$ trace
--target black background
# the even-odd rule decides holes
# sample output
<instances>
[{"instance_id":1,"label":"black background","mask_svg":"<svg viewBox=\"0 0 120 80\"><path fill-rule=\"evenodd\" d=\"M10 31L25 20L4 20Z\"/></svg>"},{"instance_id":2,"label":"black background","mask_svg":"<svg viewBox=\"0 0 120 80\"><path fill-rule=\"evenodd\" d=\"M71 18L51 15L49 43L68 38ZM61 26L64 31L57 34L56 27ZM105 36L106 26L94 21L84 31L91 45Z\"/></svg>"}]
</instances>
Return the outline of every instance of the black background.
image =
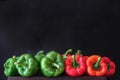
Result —
<instances>
[{"instance_id":1,"label":"black background","mask_svg":"<svg viewBox=\"0 0 120 80\"><path fill-rule=\"evenodd\" d=\"M18 0L0 0L0 80L6 80L6 78L3 73L3 65L5 61L7 58L12 56L13 55L19 55L25 52L29 52L33 54L34 54L38 51L43 49L46 53L47 52L51 50L55 50L61 53L64 53L68 48L72 48L75 52L77 49L81 49L83 51L84 55L99 54L102 56L107 56L111 58L115 62L117 66L117 70L115 75L108 80L119 80L120 69L119 66L120 62L119 61L120 48L119 44L120 44L119 34L120 28L119 30L120 24L120 4L119 0Z\"/></svg>"}]
</instances>

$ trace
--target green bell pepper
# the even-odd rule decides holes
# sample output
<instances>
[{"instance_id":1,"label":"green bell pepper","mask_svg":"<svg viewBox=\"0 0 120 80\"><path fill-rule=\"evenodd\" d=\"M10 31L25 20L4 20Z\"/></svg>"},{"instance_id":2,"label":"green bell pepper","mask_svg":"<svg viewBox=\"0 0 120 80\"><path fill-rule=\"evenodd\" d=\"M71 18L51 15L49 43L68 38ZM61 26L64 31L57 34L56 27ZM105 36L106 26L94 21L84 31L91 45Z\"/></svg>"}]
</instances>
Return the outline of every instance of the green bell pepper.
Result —
<instances>
[{"instance_id":1,"label":"green bell pepper","mask_svg":"<svg viewBox=\"0 0 120 80\"><path fill-rule=\"evenodd\" d=\"M16 63L16 67L18 70L18 72L21 76L26 77L30 77L37 74L39 67L39 65L37 61L33 55L32 54L24 53L26 54L22 54L19 58Z\"/></svg>"},{"instance_id":2,"label":"green bell pepper","mask_svg":"<svg viewBox=\"0 0 120 80\"><path fill-rule=\"evenodd\" d=\"M4 72L5 76L8 76L6 77L10 76L14 76L18 74L18 73L15 63L17 61L18 57L14 56L11 58L9 58L5 61L4 66Z\"/></svg>"},{"instance_id":3,"label":"green bell pepper","mask_svg":"<svg viewBox=\"0 0 120 80\"><path fill-rule=\"evenodd\" d=\"M38 52L37 53L35 56L35 57L40 64L41 59L45 56L44 53L44 51L42 50Z\"/></svg>"},{"instance_id":4,"label":"green bell pepper","mask_svg":"<svg viewBox=\"0 0 120 80\"><path fill-rule=\"evenodd\" d=\"M40 63L41 67L40 65L43 75L48 77L53 76L58 76L63 73L64 69L64 64L62 56L58 53L54 51L51 51L47 53L45 57L42 58Z\"/></svg>"}]
</instances>

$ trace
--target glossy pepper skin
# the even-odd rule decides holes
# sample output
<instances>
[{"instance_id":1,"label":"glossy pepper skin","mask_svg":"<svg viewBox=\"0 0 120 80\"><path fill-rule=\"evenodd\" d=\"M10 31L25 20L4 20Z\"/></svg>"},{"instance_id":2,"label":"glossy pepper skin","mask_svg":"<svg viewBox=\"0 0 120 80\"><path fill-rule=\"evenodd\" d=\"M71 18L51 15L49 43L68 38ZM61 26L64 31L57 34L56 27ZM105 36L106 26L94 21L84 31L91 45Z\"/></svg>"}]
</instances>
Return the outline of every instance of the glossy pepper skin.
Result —
<instances>
[{"instance_id":1,"label":"glossy pepper skin","mask_svg":"<svg viewBox=\"0 0 120 80\"><path fill-rule=\"evenodd\" d=\"M81 50L77 50L76 54L74 55L80 55L83 59L83 60L86 65L86 62L89 56L85 56L83 55Z\"/></svg>"},{"instance_id":2,"label":"glossy pepper skin","mask_svg":"<svg viewBox=\"0 0 120 80\"><path fill-rule=\"evenodd\" d=\"M103 62L107 64L107 71L105 75L106 76L108 76L109 77L114 75L115 74L116 66L114 62L110 60L111 59L107 57L103 57L101 62Z\"/></svg>"},{"instance_id":3,"label":"glossy pepper skin","mask_svg":"<svg viewBox=\"0 0 120 80\"><path fill-rule=\"evenodd\" d=\"M98 55L94 55L90 56L87 60L87 64L86 62L87 66L87 71L90 76L104 76L105 75L107 71L107 67L106 63L102 62L101 61L101 57Z\"/></svg>"},{"instance_id":4,"label":"glossy pepper skin","mask_svg":"<svg viewBox=\"0 0 120 80\"><path fill-rule=\"evenodd\" d=\"M37 52L35 56L35 57L40 64L41 59L45 56L44 53L44 51L42 50L38 52Z\"/></svg>"},{"instance_id":5,"label":"glossy pepper skin","mask_svg":"<svg viewBox=\"0 0 120 80\"><path fill-rule=\"evenodd\" d=\"M22 76L25 77L29 77L37 74L39 67L38 63L34 56L32 54L26 53L24 54L22 54L19 58L16 63L16 68L18 69L18 73Z\"/></svg>"},{"instance_id":6,"label":"glossy pepper skin","mask_svg":"<svg viewBox=\"0 0 120 80\"><path fill-rule=\"evenodd\" d=\"M18 57L14 56L11 58L7 59L5 63L4 64L4 72L5 76L8 76L6 77L10 76L14 76L18 74L18 73L15 63L17 61Z\"/></svg>"},{"instance_id":7,"label":"glossy pepper skin","mask_svg":"<svg viewBox=\"0 0 120 80\"><path fill-rule=\"evenodd\" d=\"M67 75L72 76L79 76L83 75L86 71L86 64L85 64L82 56L77 54L78 55L73 55L68 57L65 61L65 71Z\"/></svg>"},{"instance_id":8,"label":"glossy pepper skin","mask_svg":"<svg viewBox=\"0 0 120 80\"><path fill-rule=\"evenodd\" d=\"M58 76L62 74L64 70L64 64L63 60L62 55L61 56L58 52L54 51L51 51L47 53L46 56L41 59L41 65L40 63L41 67L41 70L44 76L50 77L51 76Z\"/></svg>"}]
</instances>

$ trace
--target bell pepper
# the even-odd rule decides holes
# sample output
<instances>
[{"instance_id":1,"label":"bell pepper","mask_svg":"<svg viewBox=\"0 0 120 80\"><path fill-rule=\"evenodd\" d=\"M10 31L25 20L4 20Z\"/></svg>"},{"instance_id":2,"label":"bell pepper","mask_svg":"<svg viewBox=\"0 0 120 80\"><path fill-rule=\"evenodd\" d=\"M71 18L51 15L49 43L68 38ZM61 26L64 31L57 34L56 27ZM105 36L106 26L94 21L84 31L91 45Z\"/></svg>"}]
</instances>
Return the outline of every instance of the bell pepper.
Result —
<instances>
[{"instance_id":1,"label":"bell pepper","mask_svg":"<svg viewBox=\"0 0 120 80\"><path fill-rule=\"evenodd\" d=\"M41 68L41 70L44 76L50 77L51 76L57 76L61 75L64 71L64 64L63 60L62 55L61 56L58 52L54 51L51 51L47 53L46 56L41 59L41 64L40 62Z\"/></svg>"},{"instance_id":2,"label":"bell pepper","mask_svg":"<svg viewBox=\"0 0 120 80\"><path fill-rule=\"evenodd\" d=\"M38 52L37 52L35 56L35 57L40 64L41 59L45 56L44 53L44 51L42 50Z\"/></svg>"},{"instance_id":3,"label":"bell pepper","mask_svg":"<svg viewBox=\"0 0 120 80\"><path fill-rule=\"evenodd\" d=\"M81 55L85 64L86 64L86 62L88 58L88 56L85 56L83 55L81 50L77 50L76 54L74 55Z\"/></svg>"},{"instance_id":4,"label":"bell pepper","mask_svg":"<svg viewBox=\"0 0 120 80\"><path fill-rule=\"evenodd\" d=\"M65 61L65 71L67 75L72 76L79 76L83 75L86 71L86 64L85 64L82 56L80 55L71 55L73 56L69 56Z\"/></svg>"},{"instance_id":5,"label":"bell pepper","mask_svg":"<svg viewBox=\"0 0 120 80\"><path fill-rule=\"evenodd\" d=\"M18 74L18 73L15 63L17 61L18 57L14 56L12 58L8 58L4 64L4 72L5 76L8 76L6 77L10 76L14 76Z\"/></svg>"},{"instance_id":6,"label":"bell pepper","mask_svg":"<svg viewBox=\"0 0 120 80\"><path fill-rule=\"evenodd\" d=\"M69 56L71 56L70 52L71 53L72 53L72 49L68 49L63 55L62 53L63 59L65 59Z\"/></svg>"},{"instance_id":7,"label":"bell pepper","mask_svg":"<svg viewBox=\"0 0 120 80\"><path fill-rule=\"evenodd\" d=\"M97 55L94 55L90 56L87 60L87 64L86 62L87 66L87 71L88 75L93 76L104 76L105 75L107 71L107 67L106 63L102 62L101 61L102 57L101 59L101 56Z\"/></svg>"},{"instance_id":8,"label":"bell pepper","mask_svg":"<svg viewBox=\"0 0 120 80\"><path fill-rule=\"evenodd\" d=\"M110 77L111 76L115 74L116 66L114 62L110 60L111 59L107 57L103 57L102 59L102 63L103 62L107 64L107 71L105 75L106 76Z\"/></svg>"},{"instance_id":9,"label":"bell pepper","mask_svg":"<svg viewBox=\"0 0 120 80\"><path fill-rule=\"evenodd\" d=\"M16 67L18 70L18 72L21 76L26 77L30 77L37 74L39 67L38 63L34 56L32 54L26 53L24 54L22 54L19 58L16 63Z\"/></svg>"}]
</instances>

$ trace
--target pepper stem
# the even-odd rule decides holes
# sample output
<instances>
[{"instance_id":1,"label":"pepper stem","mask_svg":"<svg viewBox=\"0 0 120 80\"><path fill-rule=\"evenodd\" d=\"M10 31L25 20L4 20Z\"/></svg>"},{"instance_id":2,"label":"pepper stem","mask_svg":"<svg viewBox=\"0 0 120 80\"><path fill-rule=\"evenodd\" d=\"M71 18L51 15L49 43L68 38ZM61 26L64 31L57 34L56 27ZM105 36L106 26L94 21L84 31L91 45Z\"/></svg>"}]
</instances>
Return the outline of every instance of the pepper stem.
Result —
<instances>
[{"instance_id":1,"label":"pepper stem","mask_svg":"<svg viewBox=\"0 0 120 80\"><path fill-rule=\"evenodd\" d=\"M78 54L82 56L81 52L83 52L81 50L77 50L77 53L75 54Z\"/></svg>"},{"instance_id":2,"label":"pepper stem","mask_svg":"<svg viewBox=\"0 0 120 80\"><path fill-rule=\"evenodd\" d=\"M44 50L42 50L38 52L37 55L43 54L44 52Z\"/></svg>"},{"instance_id":3,"label":"pepper stem","mask_svg":"<svg viewBox=\"0 0 120 80\"><path fill-rule=\"evenodd\" d=\"M58 64L54 63L52 63L52 65L58 68L60 68L60 66Z\"/></svg>"},{"instance_id":4,"label":"pepper stem","mask_svg":"<svg viewBox=\"0 0 120 80\"><path fill-rule=\"evenodd\" d=\"M15 60L16 56L14 54L12 58L14 58Z\"/></svg>"},{"instance_id":5,"label":"pepper stem","mask_svg":"<svg viewBox=\"0 0 120 80\"><path fill-rule=\"evenodd\" d=\"M81 50L77 50L77 54L81 54L82 51Z\"/></svg>"},{"instance_id":6,"label":"pepper stem","mask_svg":"<svg viewBox=\"0 0 120 80\"><path fill-rule=\"evenodd\" d=\"M67 55L72 52L72 49L68 49L65 53L63 57L63 59L67 58Z\"/></svg>"},{"instance_id":7,"label":"pepper stem","mask_svg":"<svg viewBox=\"0 0 120 80\"><path fill-rule=\"evenodd\" d=\"M73 67L76 68L77 66L76 59L75 55L72 55L73 61Z\"/></svg>"},{"instance_id":8,"label":"pepper stem","mask_svg":"<svg viewBox=\"0 0 120 80\"><path fill-rule=\"evenodd\" d=\"M100 65L100 62L102 58L100 56L97 61L94 65L94 69L99 69Z\"/></svg>"}]
</instances>

